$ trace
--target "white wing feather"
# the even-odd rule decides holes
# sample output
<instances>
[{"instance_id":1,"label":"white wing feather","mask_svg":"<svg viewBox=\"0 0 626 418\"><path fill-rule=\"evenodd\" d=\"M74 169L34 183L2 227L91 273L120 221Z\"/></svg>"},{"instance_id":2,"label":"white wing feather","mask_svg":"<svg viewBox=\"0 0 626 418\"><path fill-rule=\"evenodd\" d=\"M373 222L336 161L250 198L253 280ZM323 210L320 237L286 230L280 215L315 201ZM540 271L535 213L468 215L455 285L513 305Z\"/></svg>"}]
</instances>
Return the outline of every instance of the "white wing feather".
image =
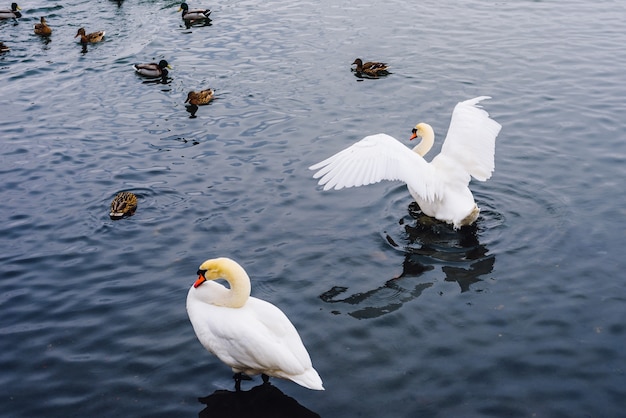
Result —
<instances>
[{"instance_id":1,"label":"white wing feather","mask_svg":"<svg viewBox=\"0 0 626 418\"><path fill-rule=\"evenodd\" d=\"M457 161L461 167L477 180L484 181L490 178L495 168L494 158L496 137L500 131L501 125L489 117L488 113L478 105L480 101L491 98L487 96L483 96L461 102L455 106L446 138L440 154Z\"/></svg>"},{"instance_id":2,"label":"white wing feather","mask_svg":"<svg viewBox=\"0 0 626 418\"><path fill-rule=\"evenodd\" d=\"M309 170L318 170L313 177L319 180L318 184L324 186L324 190L354 187L376 183L384 180L404 182L425 200L432 201L439 198L443 191L441 182L436 175L436 170L420 156L391 136L384 134L375 134L367 137L321 162L311 166Z\"/></svg>"}]
</instances>

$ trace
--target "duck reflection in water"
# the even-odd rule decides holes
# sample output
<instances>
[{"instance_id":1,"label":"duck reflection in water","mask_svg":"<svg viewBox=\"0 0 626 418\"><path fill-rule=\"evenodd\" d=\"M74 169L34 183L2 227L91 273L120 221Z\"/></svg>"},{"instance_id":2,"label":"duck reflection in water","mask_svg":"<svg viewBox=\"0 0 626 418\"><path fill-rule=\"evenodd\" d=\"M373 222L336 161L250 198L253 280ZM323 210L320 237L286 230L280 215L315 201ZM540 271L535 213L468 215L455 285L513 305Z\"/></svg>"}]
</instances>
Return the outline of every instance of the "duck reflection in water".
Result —
<instances>
[{"instance_id":1,"label":"duck reflection in water","mask_svg":"<svg viewBox=\"0 0 626 418\"><path fill-rule=\"evenodd\" d=\"M478 241L478 234L480 222L454 230L450 225L422 214L417 203L412 202L409 207L409 225L404 218L398 222L404 229L403 240L407 240L403 248L389 234L385 236L387 243L395 249L400 249L405 253L401 273L372 290L356 293L343 298L337 297L347 292L349 287L335 286L319 296L326 303L356 305L358 309L348 312L350 316L360 319L376 318L399 309L403 304L416 298L436 283L432 280L406 286L407 281L401 279L408 277L418 277L426 274L430 279L436 273L428 273L444 263L440 270L445 274L444 281L458 283L461 293L471 290L470 286L481 281L481 277L492 272L496 256L488 254L488 249ZM334 314L342 314L337 309Z\"/></svg>"},{"instance_id":2,"label":"duck reflection in water","mask_svg":"<svg viewBox=\"0 0 626 418\"><path fill-rule=\"evenodd\" d=\"M198 399L207 406L198 414L202 418L219 418L223 417L234 418L244 417L249 418L259 418L263 417L286 418L298 417L309 418L319 417L319 415L302 406L294 399L286 395L268 381L247 391L236 390L238 391L218 390L208 396Z\"/></svg>"}]
</instances>

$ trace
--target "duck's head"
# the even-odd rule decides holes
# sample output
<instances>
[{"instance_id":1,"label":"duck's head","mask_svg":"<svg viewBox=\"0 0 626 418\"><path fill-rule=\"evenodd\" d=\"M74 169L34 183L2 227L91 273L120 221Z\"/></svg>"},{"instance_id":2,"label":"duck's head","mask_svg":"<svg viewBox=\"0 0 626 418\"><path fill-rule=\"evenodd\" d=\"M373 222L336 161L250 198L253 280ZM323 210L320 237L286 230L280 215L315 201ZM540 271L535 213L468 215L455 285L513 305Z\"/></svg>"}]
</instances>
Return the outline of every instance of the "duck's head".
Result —
<instances>
[{"instance_id":1,"label":"duck's head","mask_svg":"<svg viewBox=\"0 0 626 418\"><path fill-rule=\"evenodd\" d=\"M160 60L159 64L158 62L158 67L162 69L168 68L171 69L172 67L170 66L166 60Z\"/></svg>"},{"instance_id":2,"label":"duck's head","mask_svg":"<svg viewBox=\"0 0 626 418\"><path fill-rule=\"evenodd\" d=\"M187 3L183 2L180 6L181 7L177 10L180 12L181 11L186 11L184 12L188 11L189 7L188 7Z\"/></svg>"},{"instance_id":3,"label":"duck's head","mask_svg":"<svg viewBox=\"0 0 626 418\"><path fill-rule=\"evenodd\" d=\"M22 9L16 4L18 3L13 2L11 5L11 10L15 12L15 11L20 10Z\"/></svg>"},{"instance_id":4,"label":"duck's head","mask_svg":"<svg viewBox=\"0 0 626 418\"><path fill-rule=\"evenodd\" d=\"M84 28L80 27L82 28L79 28L76 35L75 34L75 38L79 36L85 36L86 33Z\"/></svg>"},{"instance_id":5,"label":"duck's head","mask_svg":"<svg viewBox=\"0 0 626 418\"><path fill-rule=\"evenodd\" d=\"M353 65L362 66L363 64L362 60L359 58L357 58L357 60L356 58L352 64Z\"/></svg>"},{"instance_id":6,"label":"duck's head","mask_svg":"<svg viewBox=\"0 0 626 418\"><path fill-rule=\"evenodd\" d=\"M40 23L45 25L46 23L45 17L41 16L43 17L40 17Z\"/></svg>"}]
</instances>

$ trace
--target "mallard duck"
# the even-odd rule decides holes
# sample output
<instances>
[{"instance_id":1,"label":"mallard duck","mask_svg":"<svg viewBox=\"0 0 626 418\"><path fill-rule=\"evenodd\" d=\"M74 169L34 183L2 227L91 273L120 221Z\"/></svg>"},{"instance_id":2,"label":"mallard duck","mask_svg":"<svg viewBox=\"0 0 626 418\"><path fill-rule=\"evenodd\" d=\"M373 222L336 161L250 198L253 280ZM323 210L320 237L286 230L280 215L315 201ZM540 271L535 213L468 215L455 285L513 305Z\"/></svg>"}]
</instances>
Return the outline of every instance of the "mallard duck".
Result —
<instances>
[{"instance_id":1,"label":"mallard duck","mask_svg":"<svg viewBox=\"0 0 626 418\"><path fill-rule=\"evenodd\" d=\"M171 67L166 60L161 60L158 64L156 63L132 64L136 72L141 75L145 77L154 78L166 78L168 74L168 68L171 69Z\"/></svg>"},{"instance_id":2,"label":"mallard duck","mask_svg":"<svg viewBox=\"0 0 626 418\"><path fill-rule=\"evenodd\" d=\"M0 53L2 53L10 51L10 48L7 46L2 42L0 42Z\"/></svg>"},{"instance_id":3,"label":"mallard duck","mask_svg":"<svg viewBox=\"0 0 626 418\"><path fill-rule=\"evenodd\" d=\"M197 9L189 10L187 3L183 2L180 6L178 11L182 11L182 19L186 21L198 21L205 20L209 19L209 16L212 10L206 9Z\"/></svg>"},{"instance_id":4,"label":"mallard duck","mask_svg":"<svg viewBox=\"0 0 626 418\"><path fill-rule=\"evenodd\" d=\"M11 4L11 9L6 9L0 10L0 19L6 19L19 18L23 15L18 11L22 9L15 2Z\"/></svg>"},{"instance_id":5,"label":"mallard duck","mask_svg":"<svg viewBox=\"0 0 626 418\"><path fill-rule=\"evenodd\" d=\"M425 123L418 123L413 130L410 139L421 138L420 143L412 150L391 136L382 133L368 136L325 160L308 168L318 171L313 175L326 190L374 184L383 180L400 180L407 184L409 192L425 215L453 225L454 229L471 224L477 219L480 211L469 188L471 177L479 181L485 181L491 177L495 167L494 162L495 142L502 126L490 117L477 103L490 97L482 96L458 103L453 110L446 138L438 155L429 163L423 157L434 145L434 132L432 127Z\"/></svg>"},{"instance_id":6,"label":"mallard duck","mask_svg":"<svg viewBox=\"0 0 626 418\"><path fill-rule=\"evenodd\" d=\"M197 273L199 277L189 289L186 304L187 312L195 333L201 344L235 372L235 387L238 392L244 374L248 376L262 374L263 381L267 382L270 376L290 380L304 387L315 390L324 390L322 380L313 366L309 355L295 327L284 313L276 306L266 301L250 296L251 288L250 278L241 265L229 258L208 259L201 264ZM228 287L214 281L222 278L228 282Z\"/></svg>"},{"instance_id":7,"label":"mallard duck","mask_svg":"<svg viewBox=\"0 0 626 418\"><path fill-rule=\"evenodd\" d=\"M35 34L41 35L43 36L47 36L51 35L52 31L52 30L46 23L45 17L42 16L40 19L40 23L34 25L34 30Z\"/></svg>"},{"instance_id":8,"label":"mallard duck","mask_svg":"<svg viewBox=\"0 0 626 418\"><path fill-rule=\"evenodd\" d=\"M111 219L119 219L125 216L129 216L133 215L137 207L137 199L136 195L131 192L124 191L117 194L112 201L109 215Z\"/></svg>"},{"instance_id":9,"label":"mallard duck","mask_svg":"<svg viewBox=\"0 0 626 418\"><path fill-rule=\"evenodd\" d=\"M75 36L75 38L80 36L80 43L83 44L92 43L96 43L102 41L102 40L105 35L105 31L99 31L91 33L86 34L86 32L84 28L80 28Z\"/></svg>"},{"instance_id":10,"label":"mallard duck","mask_svg":"<svg viewBox=\"0 0 626 418\"><path fill-rule=\"evenodd\" d=\"M209 103L214 97L214 91L211 89L206 89L198 92L192 91L189 92L185 103L189 102L192 105L205 105Z\"/></svg>"},{"instance_id":11,"label":"mallard duck","mask_svg":"<svg viewBox=\"0 0 626 418\"><path fill-rule=\"evenodd\" d=\"M379 62L363 62L360 58L356 58L352 65L356 65L355 73L358 75L364 74L371 77L377 77L389 74L388 70L389 66L385 63Z\"/></svg>"}]
</instances>

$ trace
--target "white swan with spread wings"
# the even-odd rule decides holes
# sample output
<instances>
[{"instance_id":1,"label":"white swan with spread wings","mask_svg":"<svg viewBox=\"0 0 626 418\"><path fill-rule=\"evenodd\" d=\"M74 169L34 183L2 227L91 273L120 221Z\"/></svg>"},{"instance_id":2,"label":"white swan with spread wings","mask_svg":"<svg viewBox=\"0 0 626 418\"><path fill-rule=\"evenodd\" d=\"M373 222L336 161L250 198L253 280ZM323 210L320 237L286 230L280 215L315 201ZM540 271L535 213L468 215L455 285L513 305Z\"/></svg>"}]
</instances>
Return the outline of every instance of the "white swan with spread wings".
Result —
<instances>
[{"instance_id":1,"label":"white swan with spread wings","mask_svg":"<svg viewBox=\"0 0 626 418\"><path fill-rule=\"evenodd\" d=\"M429 163L423 157L434 145L434 132L432 127L425 123L417 124L410 139L421 138L421 142L411 150L396 139L386 134L378 134L369 136L310 168L318 171L313 175L326 190L360 186L379 182L383 180L398 180L406 183L410 193L425 214L450 224L456 229L474 223L480 211L468 186L471 178L481 181L489 180L494 170L495 140L501 129L501 125L489 117L488 113L477 104L481 101L491 97L481 96L457 104L454 109L447 135L440 153Z\"/></svg>"}]
</instances>

